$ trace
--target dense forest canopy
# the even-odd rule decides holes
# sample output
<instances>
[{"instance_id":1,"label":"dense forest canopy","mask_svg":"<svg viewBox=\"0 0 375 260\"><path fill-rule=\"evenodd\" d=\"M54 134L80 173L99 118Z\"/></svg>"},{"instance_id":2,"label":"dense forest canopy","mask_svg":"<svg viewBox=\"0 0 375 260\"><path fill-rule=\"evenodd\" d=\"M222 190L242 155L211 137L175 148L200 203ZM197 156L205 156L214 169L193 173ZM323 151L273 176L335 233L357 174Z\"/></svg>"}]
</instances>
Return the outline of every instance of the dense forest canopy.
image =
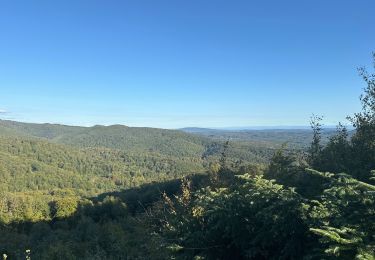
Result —
<instances>
[{"instance_id":1,"label":"dense forest canopy","mask_svg":"<svg viewBox=\"0 0 375 260\"><path fill-rule=\"evenodd\" d=\"M283 130L277 139L278 131L262 133L227 133L207 132L193 135L179 131L119 126L96 126L90 128L19 123L10 121L0 121L0 176L3 180L0 185L0 251L5 259L350 259L375 260L375 74L359 69L367 87L361 97L362 110L349 118L354 128L350 130L340 124L334 133L327 134L318 115L311 119L312 132L308 132L310 147L301 146L301 133L292 132L290 136L299 137L292 149L280 145L288 132ZM227 141L228 136L234 137L232 141Z\"/></svg>"}]
</instances>

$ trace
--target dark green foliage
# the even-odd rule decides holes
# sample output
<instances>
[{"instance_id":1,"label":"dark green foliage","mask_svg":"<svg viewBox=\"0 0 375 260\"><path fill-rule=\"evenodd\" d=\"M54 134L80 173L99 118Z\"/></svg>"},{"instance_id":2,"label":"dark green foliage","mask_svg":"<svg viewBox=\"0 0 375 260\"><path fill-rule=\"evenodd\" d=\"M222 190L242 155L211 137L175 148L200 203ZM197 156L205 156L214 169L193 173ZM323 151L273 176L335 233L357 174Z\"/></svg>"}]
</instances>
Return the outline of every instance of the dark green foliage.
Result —
<instances>
[{"instance_id":1,"label":"dark green foliage","mask_svg":"<svg viewBox=\"0 0 375 260\"><path fill-rule=\"evenodd\" d=\"M221 156L219 161L220 165L220 167L223 171L224 170L228 167L227 164L227 156L229 145L229 141L226 141L224 144L223 149L221 153Z\"/></svg>"},{"instance_id":2,"label":"dark green foliage","mask_svg":"<svg viewBox=\"0 0 375 260\"><path fill-rule=\"evenodd\" d=\"M308 259L365 259L372 260L375 256L375 243L374 239L375 229L375 186L358 180L347 174L322 173L314 170L305 170L304 175L315 182L303 184L314 188L316 183L320 183L320 189L316 190L314 196L305 196L307 187L303 190L288 188L259 176L254 176L247 174L238 176L236 182L222 187L212 185L194 192L191 186L183 183L181 195L173 197L164 195L164 210L159 210L158 222L154 226L164 225L160 236L167 242L166 248L176 257L183 259Z\"/></svg>"},{"instance_id":3,"label":"dark green foliage","mask_svg":"<svg viewBox=\"0 0 375 260\"><path fill-rule=\"evenodd\" d=\"M272 179L277 179L279 183L283 184L288 183L294 183L297 176L297 173L301 167L296 163L296 158L292 154L288 153L284 148L280 148L282 149L277 150L273 156L266 172L265 173L265 177Z\"/></svg>"},{"instance_id":4,"label":"dark green foliage","mask_svg":"<svg viewBox=\"0 0 375 260\"><path fill-rule=\"evenodd\" d=\"M303 254L304 246L304 238L308 230L307 224L303 223L301 200L298 194L289 189L285 189L281 186L260 177L252 177L248 175L242 175L237 183L229 188L212 189L208 187L199 191L189 198L180 196L174 201L166 199L168 208L166 220L163 224L165 228L165 234L171 242L169 247L176 256L186 259L192 259L199 256L203 259L286 259L292 258L296 259Z\"/></svg>"},{"instance_id":5,"label":"dark green foliage","mask_svg":"<svg viewBox=\"0 0 375 260\"><path fill-rule=\"evenodd\" d=\"M34 223L30 222L14 223L6 227L0 227L0 231L2 235L0 238L0 251L8 255L9 259L25 259L24 254L26 250L31 249L31 259L140 259L145 259L151 254L158 258L158 253L149 235L151 231L147 229L144 222L128 215L127 206L123 201L118 198L112 197L107 197L102 200L94 203L89 201L81 202L79 206L74 213L67 216L57 218L52 221L46 221ZM65 200L64 205L59 205L59 209L63 208L64 211L71 208Z\"/></svg>"},{"instance_id":6,"label":"dark green foliage","mask_svg":"<svg viewBox=\"0 0 375 260\"><path fill-rule=\"evenodd\" d=\"M367 85L364 95L361 96L362 108L362 112L356 114L350 119L356 128L356 133L351 140L352 148L353 164L349 166L354 169L357 176L362 179L365 179L369 177L369 172L375 168L375 94L375 73L369 74L364 68L360 68L360 73ZM373 54L374 62L374 70L375 68L375 53Z\"/></svg>"},{"instance_id":7,"label":"dark green foliage","mask_svg":"<svg viewBox=\"0 0 375 260\"><path fill-rule=\"evenodd\" d=\"M321 137L322 131L322 127L321 123L322 117L316 116L314 115L311 119L310 124L313 131L313 136L312 140L311 145L308 151L309 156L308 157L308 161L312 167L319 165L318 161L321 155L322 147L321 140L322 142L322 135Z\"/></svg>"},{"instance_id":8,"label":"dark green foliage","mask_svg":"<svg viewBox=\"0 0 375 260\"><path fill-rule=\"evenodd\" d=\"M371 172L375 167L375 74L369 74L364 68L360 68L360 73L366 83L366 87L363 94L360 99L362 104L362 111L349 118L355 129L354 133L350 138L347 129L340 124L335 135L330 138L328 143L323 147L321 143L320 133L321 127L318 120L313 120L313 129L316 137L311 145L310 152L310 157L309 164L314 168L323 171L328 171L337 173L342 172L347 172L361 180L370 181ZM375 53L374 55L374 69L375 67Z\"/></svg>"},{"instance_id":9,"label":"dark green foliage","mask_svg":"<svg viewBox=\"0 0 375 260\"><path fill-rule=\"evenodd\" d=\"M340 259L374 259L375 255L375 243L374 239L375 229L375 198L374 194L375 190L375 186L357 180L349 175L343 174L325 174L311 170L312 174L317 175L324 179L327 185L319 200L312 206L308 206L309 215L314 217L310 230L321 237L321 257L328 256L336 257ZM314 249L317 253L320 250Z\"/></svg>"},{"instance_id":10,"label":"dark green foliage","mask_svg":"<svg viewBox=\"0 0 375 260\"><path fill-rule=\"evenodd\" d=\"M351 156L352 152L352 147L349 141L347 129L340 124L337 129L337 133L329 139L328 143L324 147L321 151L315 162L311 165L313 168L320 169L326 171L338 173L351 171L352 167L351 167L349 162L353 161Z\"/></svg>"}]
</instances>

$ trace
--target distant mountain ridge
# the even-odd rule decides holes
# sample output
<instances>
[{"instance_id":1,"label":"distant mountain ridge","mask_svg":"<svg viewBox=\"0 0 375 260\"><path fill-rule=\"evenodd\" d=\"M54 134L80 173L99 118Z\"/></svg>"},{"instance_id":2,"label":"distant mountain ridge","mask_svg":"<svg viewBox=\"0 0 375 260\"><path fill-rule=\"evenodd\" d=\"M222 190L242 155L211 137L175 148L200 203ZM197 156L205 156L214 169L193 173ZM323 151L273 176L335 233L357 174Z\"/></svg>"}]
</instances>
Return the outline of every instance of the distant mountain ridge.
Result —
<instances>
[{"instance_id":1,"label":"distant mountain ridge","mask_svg":"<svg viewBox=\"0 0 375 260\"><path fill-rule=\"evenodd\" d=\"M281 125L279 126L275 125L273 126L259 126L237 127L189 127L179 128L179 130L188 132L193 131L191 132L202 131L211 131L215 130L220 131L256 131L261 130L259 131L278 130L311 130L311 126L307 125L293 126L294 125L286 126ZM334 129L337 127L333 125L327 125L322 127L325 129Z\"/></svg>"},{"instance_id":2,"label":"distant mountain ridge","mask_svg":"<svg viewBox=\"0 0 375 260\"><path fill-rule=\"evenodd\" d=\"M273 147L282 143L289 143L291 146L300 148L305 147L310 143L312 137L312 133L310 129L265 129L261 130L253 129L229 130L191 127L173 130L143 127L130 127L123 125L115 125L107 126L97 125L90 127L59 125L61 124L44 124L24 123L6 120L0 120L0 135L33 137L34 138L43 138L55 143L70 145L82 148L95 147L100 147L132 151L152 151L173 156L179 154L196 156L197 153L203 154L206 147L212 145L213 141L221 141L229 139L233 142L252 142L248 144L257 147ZM334 129L328 128L323 131L323 139L327 139L334 133Z\"/></svg>"},{"instance_id":3,"label":"distant mountain ridge","mask_svg":"<svg viewBox=\"0 0 375 260\"><path fill-rule=\"evenodd\" d=\"M103 148L114 149L136 154L146 154L150 153L179 158L185 157L194 158L198 158L210 156L220 156L223 140L216 140L209 137L196 135L178 130L171 130L154 128L138 127L130 127L121 125L103 126L98 125L92 127L70 126L55 124L43 124L23 123L6 120L0 120L0 136L14 136L32 138L41 138L53 143L62 144L80 148ZM254 142L233 142L229 151L233 156L246 161L255 161L264 162L265 159L264 154L271 154L274 147L273 143Z\"/></svg>"},{"instance_id":4,"label":"distant mountain ridge","mask_svg":"<svg viewBox=\"0 0 375 260\"><path fill-rule=\"evenodd\" d=\"M218 129L200 128L196 128L184 128L180 130L192 134L217 140L243 141L262 142L270 143L274 144L286 144L294 148L304 149L310 145L312 138L313 133L310 128L302 129L265 129L261 130L257 129L227 130ZM322 142L324 143L328 141L336 132L336 128L326 127L322 129ZM352 128L348 127L349 137L354 133Z\"/></svg>"}]
</instances>

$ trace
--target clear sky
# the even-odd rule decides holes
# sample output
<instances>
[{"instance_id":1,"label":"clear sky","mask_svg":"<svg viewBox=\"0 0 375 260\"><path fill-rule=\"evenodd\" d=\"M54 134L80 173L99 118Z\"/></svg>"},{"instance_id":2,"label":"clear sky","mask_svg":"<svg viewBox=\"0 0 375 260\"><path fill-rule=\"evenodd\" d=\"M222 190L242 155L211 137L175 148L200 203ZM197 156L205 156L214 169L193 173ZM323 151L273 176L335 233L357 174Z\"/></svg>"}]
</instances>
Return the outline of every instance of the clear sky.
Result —
<instances>
[{"instance_id":1,"label":"clear sky","mask_svg":"<svg viewBox=\"0 0 375 260\"><path fill-rule=\"evenodd\" d=\"M294 0L255 1L247 0L135 0L131 1L91 0L28 1L4 0L0 2L0 118L31 122L45 122L77 125L114 124L175 128L188 126L211 127L265 126L276 125L306 125L312 113L325 116L326 124L334 124L360 109L358 98L364 85L356 70L358 66L371 66L371 52L375 50L375 0Z\"/></svg>"}]
</instances>

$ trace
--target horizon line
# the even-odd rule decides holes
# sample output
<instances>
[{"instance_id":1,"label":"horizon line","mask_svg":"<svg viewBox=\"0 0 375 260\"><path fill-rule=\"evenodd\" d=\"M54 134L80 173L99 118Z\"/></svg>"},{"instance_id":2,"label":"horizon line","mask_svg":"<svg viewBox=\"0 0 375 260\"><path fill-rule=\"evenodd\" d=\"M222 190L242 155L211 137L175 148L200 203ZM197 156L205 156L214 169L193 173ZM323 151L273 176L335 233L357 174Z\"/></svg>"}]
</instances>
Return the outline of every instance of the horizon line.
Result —
<instances>
[{"instance_id":1,"label":"horizon line","mask_svg":"<svg viewBox=\"0 0 375 260\"><path fill-rule=\"evenodd\" d=\"M0 119L0 121L4 121L20 123L26 124L49 125L63 126L72 127L81 127L88 128L101 126L103 127L120 126L136 128L151 128L171 130L183 130L194 129L199 130L199 129L203 130L234 131L257 130L302 130L311 129L311 125L258 125L236 126L225 126L221 127L209 126L196 126L174 127L168 128L148 126L135 126L124 124L119 123L109 124L95 124L89 125L69 124L63 123L41 122L34 122L22 121L7 119ZM332 129L337 127L337 125L322 125L322 129ZM354 128L350 125L343 125L348 128Z\"/></svg>"}]
</instances>

